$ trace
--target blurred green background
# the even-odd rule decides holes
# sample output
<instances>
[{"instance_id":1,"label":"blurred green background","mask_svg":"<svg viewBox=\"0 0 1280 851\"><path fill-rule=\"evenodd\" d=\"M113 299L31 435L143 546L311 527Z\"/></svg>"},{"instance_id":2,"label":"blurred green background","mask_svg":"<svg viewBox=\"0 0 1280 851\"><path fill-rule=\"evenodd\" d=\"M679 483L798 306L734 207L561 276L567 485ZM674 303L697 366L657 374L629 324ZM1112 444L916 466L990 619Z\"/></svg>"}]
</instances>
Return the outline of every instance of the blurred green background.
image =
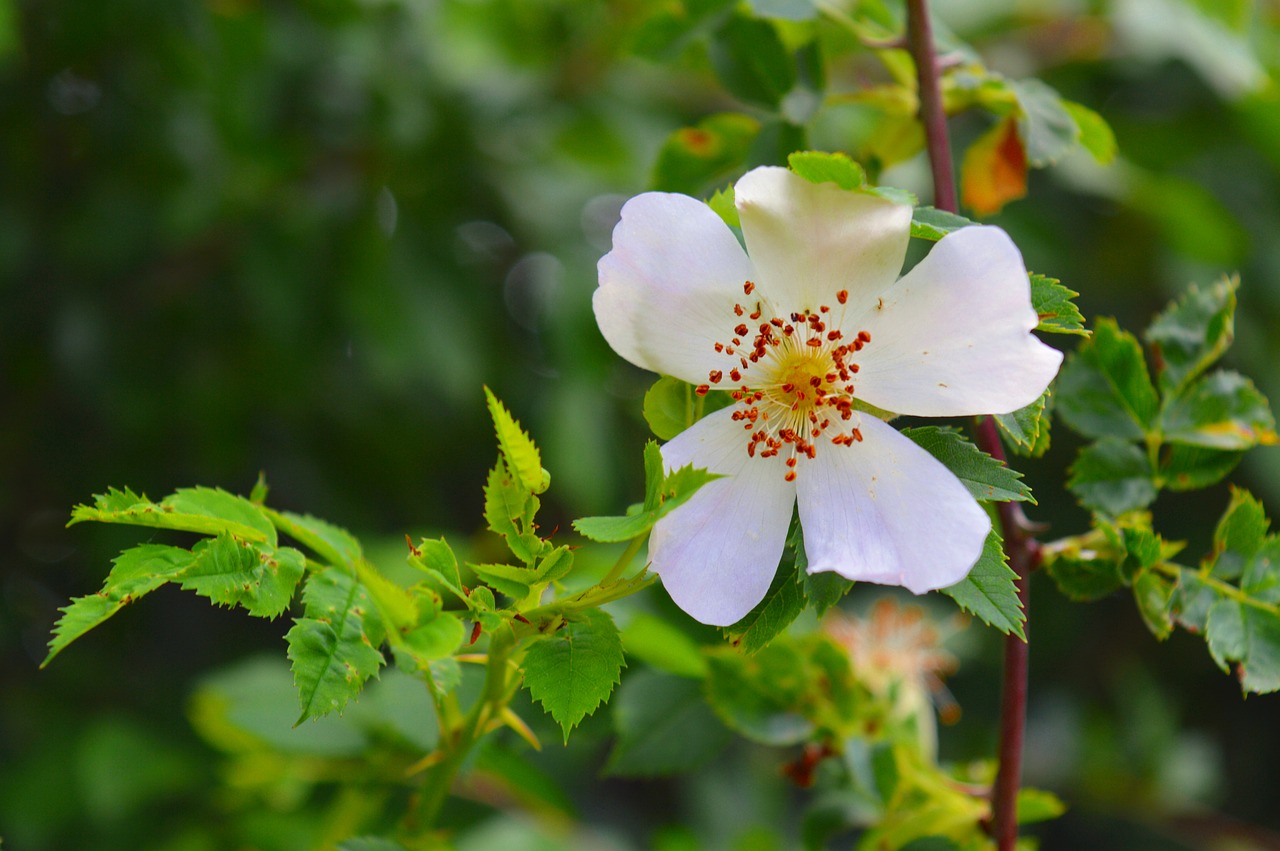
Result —
<instances>
[{"instance_id":1,"label":"blurred green background","mask_svg":"<svg viewBox=\"0 0 1280 851\"><path fill-rule=\"evenodd\" d=\"M640 399L650 378L615 357L596 332L590 306L595 270L623 199L646 188L663 139L713 113L742 109L718 84L696 32L658 61L637 40L657 11L682 6L631 0L114 0L102 3L0 1L0 676L0 833L9 849L290 847L291 831L328 803L321 797L235 818L236 796L216 792L222 757L188 722L188 703L199 677L263 649L279 651L287 622L261 623L168 588L112 621L37 673L58 605L97 588L111 557L136 531L63 526L71 505L116 484L159 496L194 482L246 492L263 470L276 506L318 514L374 541L443 530L465 538L481 527L480 484L495 454L480 385L489 384L536 436L553 477L545 524L621 509L639 491ZM1243 280L1232 363L1280 399L1280 100L1268 75L1280 69L1280 8L1273 3L1173 0L936 2L939 17L1009 77L1039 76L1113 125L1122 160L1105 170L1076 157L1031 177L1030 195L994 218L1017 239L1030 265L1078 290L1085 315L1113 314L1134 331L1185 285L1239 270ZM1040 831L1045 848L1210 848L1226 834L1280 848L1280 704L1274 696L1247 700L1185 633L1157 646L1127 598L1073 605L1043 581L1035 587L1027 782L1061 792L1073 811ZM480 816L470 847L795 848L761 827L797 797L777 778L778 754L738 750L701 775L665 782L595 781L609 732L603 712L567 752L551 743L545 769L562 780L585 827L535 839L514 816ZM992 753L1000 641L971 627L952 687L965 716L942 734L943 757L972 760ZM1061 427L1047 458L1024 465L1042 503L1034 515L1065 535L1085 527L1085 512L1052 490L1078 445ZM1203 553L1226 486L1161 499L1159 530ZM1249 456L1237 479L1280 511L1280 452L1270 448ZM854 108L807 128L812 147L859 151L862 122ZM868 52L830 70L829 90L852 91L877 72ZM927 198L927 170L918 158L883 175ZM959 145L986 129L974 115L952 123ZM795 3L759 1L752 7L785 14Z\"/></svg>"}]
</instances>

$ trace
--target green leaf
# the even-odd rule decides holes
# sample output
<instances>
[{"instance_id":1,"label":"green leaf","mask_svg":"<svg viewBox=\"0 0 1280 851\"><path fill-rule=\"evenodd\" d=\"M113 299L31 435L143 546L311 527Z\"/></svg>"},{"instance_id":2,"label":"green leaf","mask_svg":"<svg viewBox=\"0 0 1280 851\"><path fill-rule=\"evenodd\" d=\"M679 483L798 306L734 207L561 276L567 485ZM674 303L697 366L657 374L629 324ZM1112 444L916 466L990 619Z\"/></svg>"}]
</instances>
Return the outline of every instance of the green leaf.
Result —
<instances>
[{"instance_id":1,"label":"green leaf","mask_svg":"<svg viewBox=\"0 0 1280 851\"><path fill-rule=\"evenodd\" d=\"M846 190L860 189L866 182L866 176L862 166L843 153L830 153L814 151L797 151L789 155L788 164L791 171L811 182L817 184L831 182Z\"/></svg>"},{"instance_id":2,"label":"green leaf","mask_svg":"<svg viewBox=\"0 0 1280 851\"><path fill-rule=\"evenodd\" d=\"M955 429L947 427L928 426L902 429L902 433L928 452L955 474L976 499L990 501L1034 501L1029 488L1021 480L1021 474L980 450Z\"/></svg>"},{"instance_id":3,"label":"green leaf","mask_svg":"<svg viewBox=\"0 0 1280 851\"><path fill-rule=\"evenodd\" d=\"M1152 351L1156 374L1161 388L1167 395L1177 392L1222 356L1234 339L1234 317L1239 278L1227 276L1205 290L1192 286L1156 318L1146 330L1145 338Z\"/></svg>"},{"instance_id":4,"label":"green leaf","mask_svg":"<svg viewBox=\"0 0 1280 851\"><path fill-rule=\"evenodd\" d=\"M804 611L806 603L794 565L784 560L764 598L746 615L736 623L723 630L731 645L750 655L759 651L790 625Z\"/></svg>"},{"instance_id":5,"label":"green leaf","mask_svg":"<svg viewBox=\"0 0 1280 851\"><path fill-rule=\"evenodd\" d=\"M764 20L734 14L715 32L710 45L711 64L717 76L728 91L743 102L773 110L780 106L783 98L796 84L796 68L792 58L773 25Z\"/></svg>"},{"instance_id":6,"label":"green leaf","mask_svg":"<svg viewBox=\"0 0 1280 851\"><path fill-rule=\"evenodd\" d=\"M1267 693L1280 690L1280 615L1273 610L1260 608L1232 599L1221 599L1209 610L1206 629L1209 650L1216 663L1225 671L1229 669L1229 663L1235 660L1239 665L1237 672L1244 692Z\"/></svg>"},{"instance_id":7,"label":"green leaf","mask_svg":"<svg viewBox=\"0 0 1280 851\"><path fill-rule=\"evenodd\" d=\"M795 744L809 738L814 725L797 710L811 686L804 661L795 647L783 642L774 642L753 656L744 657L736 650L727 647L709 655L706 696L715 712L730 728L759 743L778 746Z\"/></svg>"},{"instance_id":8,"label":"green leaf","mask_svg":"<svg viewBox=\"0 0 1280 851\"><path fill-rule=\"evenodd\" d=\"M1168 403L1160 418L1164 436L1169 442L1228 451L1241 451L1257 445L1276 443L1275 421L1266 399L1249 379L1233 371L1220 370L1206 376L1185 389Z\"/></svg>"},{"instance_id":9,"label":"green leaf","mask_svg":"<svg viewBox=\"0 0 1280 851\"><path fill-rule=\"evenodd\" d=\"M541 558L535 572L535 580L540 583L546 583L558 581L566 576L572 569L574 561L573 551L566 545L555 548Z\"/></svg>"},{"instance_id":10,"label":"green leaf","mask_svg":"<svg viewBox=\"0 0 1280 851\"><path fill-rule=\"evenodd\" d=\"M270 512L280 530L311 550L331 565L353 565L364 556L358 540L347 530L310 515L301 515L289 512Z\"/></svg>"},{"instance_id":11,"label":"green leaf","mask_svg":"<svg viewBox=\"0 0 1280 851\"><path fill-rule=\"evenodd\" d=\"M719 13L735 4L737 0L686 0L676 3L651 6L651 13L634 28L631 49L635 54L664 62L673 60L716 19Z\"/></svg>"},{"instance_id":12,"label":"green leaf","mask_svg":"<svg viewBox=\"0 0 1280 851\"><path fill-rule=\"evenodd\" d=\"M451 656L466 636L466 629L459 618L448 612L424 612L418 624L404 634L403 648L418 664L420 669L430 670L430 662Z\"/></svg>"},{"instance_id":13,"label":"green leaf","mask_svg":"<svg viewBox=\"0 0 1280 851\"><path fill-rule=\"evenodd\" d=\"M1057 557L1046 563L1046 570L1061 592L1070 599L1080 602L1094 601L1105 597L1124 586L1125 582L1120 572L1120 562L1114 558L1102 557L1090 557L1082 553L1073 553Z\"/></svg>"},{"instance_id":14,"label":"green leaf","mask_svg":"<svg viewBox=\"0 0 1280 851\"><path fill-rule=\"evenodd\" d=\"M1215 529L1213 540L1213 551L1202 566L1216 578L1224 580L1235 580L1253 574L1253 567L1259 554L1268 549L1270 538L1268 534L1270 522L1261 503L1248 492L1242 489L1233 489L1230 502Z\"/></svg>"},{"instance_id":15,"label":"green leaf","mask_svg":"<svg viewBox=\"0 0 1280 851\"><path fill-rule=\"evenodd\" d=\"M1151 570L1146 570L1139 574L1133 584L1134 597L1143 620L1158 640L1165 640L1173 630L1172 614L1174 585L1169 579Z\"/></svg>"},{"instance_id":16,"label":"green leaf","mask_svg":"<svg viewBox=\"0 0 1280 851\"><path fill-rule=\"evenodd\" d=\"M730 185L716 191L711 197L706 200L707 205L729 226L733 228L740 228L741 224L739 214L736 207L734 186Z\"/></svg>"},{"instance_id":17,"label":"green leaf","mask_svg":"<svg viewBox=\"0 0 1280 851\"><path fill-rule=\"evenodd\" d=\"M408 560L409 564L422 571L434 580L435 584L461 598L465 599L456 557L444 537L437 539L424 539L411 552Z\"/></svg>"},{"instance_id":18,"label":"green leaf","mask_svg":"<svg viewBox=\"0 0 1280 851\"><path fill-rule=\"evenodd\" d=\"M363 588L376 610L378 619L392 644L399 643L400 637L419 622L419 607L404 587L386 578L367 561L362 559L355 564L356 580Z\"/></svg>"},{"instance_id":19,"label":"green leaf","mask_svg":"<svg viewBox=\"0 0 1280 851\"><path fill-rule=\"evenodd\" d=\"M702 486L721 477L706 470L685 466L664 477L659 488L657 508L647 510L642 509L630 515L580 518L573 521L573 528L588 539L599 542L619 542L633 539L647 533L657 521L688 501Z\"/></svg>"},{"instance_id":20,"label":"green leaf","mask_svg":"<svg viewBox=\"0 0 1280 851\"><path fill-rule=\"evenodd\" d=\"M1109 437L1142 439L1153 425L1159 406L1155 388L1151 382L1138 340L1120 329L1113 319L1103 318L1096 322L1093 335L1068 359L1059 376L1057 384L1057 410L1071 427L1085 436L1095 438Z\"/></svg>"},{"instance_id":21,"label":"green leaf","mask_svg":"<svg viewBox=\"0 0 1280 851\"><path fill-rule=\"evenodd\" d=\"M527 598L533 585L538 582L536 571L531 568L500 564L470 564L469 566L482 580L495 589L518 603Z\"/></svg>"},{"instance_id":22,"label":"green leaf","mask_svg":"<svg viewBox=\"0 0 1280 851\"><path fill-rule=\"evenodd\" d=\"M910 236L931 241L938 241L946 235L961 228L975 224L973 221L957 214L929 206L922 206L913 208Z\"/></svg>"},{"instance_id":23,"label":"green leaf","mask_svg":"<svg viewBox=\"0 0 1280 851\"><path fill-rule=\"evenodd\" d=\"M538 498L520 484L517 478L510 473L503 459L499 458L490 472L484 489L486 521L489 529L504 537L512 553L526 564L532 564L544 550L544 543L533 531L533 518L540 505Z\"/></svg>"},{"instance_id":24,"label":"green leaf","mask_svg":"<svg viewBox=\"0 0 1280 851\"><path fill-rule=\"evenodd\" d=\"M1072 466L1068 486L1086 508L1114 517L1129 511L1146 507L1156 499L1157 490L1149 458L1141 448L1129 442L1114 438L1106 438L1083 449Z\"/></svg>"},{"instance_id":25,"label":"green leaf","mask_svg":"<svg viewBox=\"0 0 1280 851\"><path fill-rule=\"evenodd\" d=\"M628 656L634 657L657 669L680 676L699 679L705 676L707 664L699 645L691 638L677 627L660 618L640 612L632 617L621 632L623 645Z\"/></svg>"},{"instance_id":26,"label":"green leaf","mask_svg":"<svg viewBox=\"0 0 1280 851\"><path fill-rule=\"evenodd\" d=\"M1114 161L1118 151L1118 146L1112 129L1103 117L1096 112L1078 103L1062 99L1061 104L1079 129L1079 142L1100 165L1108 165Z\"/></svg>"},{"instance_id":27,"label":"green leaf","mask_svg":"<svg viewBox=\"0 0 1280 851\"><path fill-rule=\"evenodd\" d=\"M694 397L692 385L671 377L664 376L658 379L645 394L643 402L643 412L645 419L655 436L663 440L671 440L694 423Z\"/></svg>"},{"instance_id":28,"label":"green leaf","mask_svg":"<svg viewBox=\"0 0 1280 851\"><path fill-rule=\"evenodd\" d=\"M988 536L978 560L965 579L940 591L952 598L961 608L977 616L984 622L1002 632L1024 638L1023 625L1025 617L1015 584L1016 574L1008 565L999 534L993 529Z\"/></svg>"},{"instance_id":29,"label":"green leaf","mask_svg":"<svg viewBox=\"0 0 1280 851\"><path fill-rule=\"evenodd\" d=\"M1057 161L1075 145L1080 135L1080 129L1055 89L1035 78L1009 82L1009 87L1016 95L1021 113L1019 129L1026 146L1026 154L1029 162L1036 167L1044 167Z\"/></svg>"},{"instance_id":30,"label":"green leaf","mask_svg":"<svg viewBox=\"0 0 1280 851\"><path fill-rule=\"evenodd\" d=\"M195 560L181 576L181 587L208 598L217 605L241 605L253 616L275 618L287 609L305 569L305 559L302 553L292 548L274 549L239 540L224 532L217 537L199 542L193 549Z\"/></svg>"},{"instance_id":31,"label":"green leaf","mask_svg":"<svg viewBox=\"0 0 1280 851\"><path fill-rule=\"evenodd\" d=\"M1057 279L1038 274L1030 273L1030 280L1032 304L1040 321L1036 330L1044 332L1070 334L1089 337L1089 332L1085 330L1083 317L1074 301L1079 294L1064 285Z\"/></svg>"},{"instance_id":32,"label":"green leaf","mask_svg":"<svg viewBox=\"0 0 1280 851\"><path fill-rule=\"evenodd\" d=\"M719 720L704 700L699 681L643 670L629 676L613 702L613 713L618 737L604 769L605 773L618 776L644 777L692 771L710 761L729 743L733 735Z\"/></svg>"},{"instance_id":33,"label":"green leaf","mask_svg":"<svg viewBox=\"0 0 1280 851\"><path fill-rule=\"evenodd\" d=\"M1058 797L1047 791L1029 788L1023 788L1018 791L1016 802L1016 820L1019 825L1040 822L1059 817L1066 812L1066 806Z\"/></svg>"},{"instance_id":34,"label":"green leaf","mask_svg":"<svg viewBox=\"0 0 1280 851\"><path fill-rule=\"evenodd\" d=\"M247 500L218 489L197 487L179 490L156 504L127 490L110 490L104 495L95 495L94 506L79 505L74 508L69 525L85 521L126 524L193 532L212 536L227 532L241 539L277 545L276 529L260 508Z\"/></svg>"},{"instance_id":35,"label":"green leaf","mask_svg":"<svg viewBox=\"0 0 1280 851\"><path fill-rule=\"evenodd\" d=\"M1209 612L1222 597L1218 589L1209 583L1194 570L1182 569L1180 573L1179 580L1175 589L1172 609L1175 620L1190 632L1201 634L1206 632Z\"/></svg>"},{"instance_id":36,"label":"green leaf","mask_svg":"<svg viewBox=\"0 0 1280 851\"><path fill-rule=\"evenodd\" d=\"M739 113L721 113L702 119L696 126L681 128L668 137L658 152L651 182L652 189L700 196L707 187L719 185L741 170L752 144L760 131L760 121Z\"/></svg>"},{"instance_id":37,"label":"green leaf","mask_svg":"<svg viewBox=\"0 0 1280 851\"><path fill-rule=\"evenodd\" d=\"M377 647L383 642L384 630L366 590L353 576L339 568L332 567L311 575L304 589L304 617L295 619L295 625L286 635L295 685L299 692L301 711L297 723L343 709L349 700L358 694L369 677L374 676L385 661Z\"/></svg>"},{"instance_id":38,"label":"green leaf","mask_svg":"<svg viewBox=\"0 0 1280 851\"><path fill-rule=\"evenodd\" d=\"M515 477L519 485L533 494L539 494L546 491L550 483L550 475L542 466L539 451L530 437L489 389L485 387L486 402L493 421L501 453L508 469Z\"/></svg>"},{"instance_id":39,"label":"green leaf","mask_svg":"<svg viewBox=\"0 0 1280 851\"><path fill-rule=\"evenodd\" d=\"M803 530L797 519L793 519L786 546L792 550L796 571L800 577L802 590L808 606L819 618L835 605L845 596L855 583L832 571L809 573L807 555L804 547Z\"/></svg>"},{"instance_id":40,"label":"green leaf","mask_svg":"<svg viewBox=\"0 0 1280 851\"><path fill-rule=\"evenodd\" d=\"M530 644L523 664L525 685L534 699L540 702L562 728L566 744L571 729L607 699L620 679L620 672L625 663L621 639L612 619L606 612L597 609L580 612L580 620L569 621L557 634Z\"/></svg>"},{"instance_id":41,"label":"green leaf","mask_svg":"<svg viewBox=\"0 0 1280 851\"><path fill-rule=\"evenodd\" d=\"M124 551L113 560L113 566L100 592L75 599L61 609L63 615L55 625L48 654L40 666L45 666L69 644L106 620L125 606L176 578L193 563L195 556L187 550L166 545L144 544ZM124 499L132 499L136 505L136 497L129 493ZM116 491L110 493L123 494L128 493Z\"/></svg>"},{"instance_id":42,"label":"green leaf","mask_svg":"<svg viewBox=\"0 0 1280 851\"><path fill-rule=\"evenodd\" d=\"M1038 400L1027 406L1007 414L995 415L994 419L1011 451L1024 456L1039 457L1049 449L1051 419L1049 415L1051 391L1047 389Z\"/></svg>"},{"instance_id":43,"label":"green leaf","mask_svg":"<svg viewBox=\"0 0 1280 851\"><path fill-rule=\"evenodd\" d=\"M1238 465L1243 456L1243 451L1222 451L1193 446L1170 444L1165 447L1160 462L1160 475L1165 487L1175 491L1186 491L1202 489L1221 481Z\"/></svg>"}]
</instances>

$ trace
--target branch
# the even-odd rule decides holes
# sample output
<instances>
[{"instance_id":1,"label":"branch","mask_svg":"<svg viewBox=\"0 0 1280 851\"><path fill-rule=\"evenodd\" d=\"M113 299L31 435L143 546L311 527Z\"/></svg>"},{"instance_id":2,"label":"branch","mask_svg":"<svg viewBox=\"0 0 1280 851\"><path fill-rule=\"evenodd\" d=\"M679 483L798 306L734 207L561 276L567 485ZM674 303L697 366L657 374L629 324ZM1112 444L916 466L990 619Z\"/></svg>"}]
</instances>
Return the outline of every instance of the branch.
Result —
<instances>
[{"instance_id":1,"label":"branch","mask_svg":"<svg viewBox=\"0 0 1280 851\"><path fill-rule=\"evenodd\" d=\"M992 794L993 823L991 829L1000 851L1012 851L1017 841L1016 799L1020 781L1027 692L1028 644L1012 635L1006 636L1000 725L999 768ZM954 213L958 212L953 163L941 94L939 64L931 30L926 0L907 0L909 50L916 64L921 117L933 178L935 207ZM1028 577L1039 561L1039 544L1028 532L1028 523L1020 507L1015 502L997 503L1005 551L1016 578L1015 582L1024 613L1029 616ZM978 446L1003 463L1006 457L995 422L991 417L982 417L976 424Z\"/></svg>"}]
</instances>

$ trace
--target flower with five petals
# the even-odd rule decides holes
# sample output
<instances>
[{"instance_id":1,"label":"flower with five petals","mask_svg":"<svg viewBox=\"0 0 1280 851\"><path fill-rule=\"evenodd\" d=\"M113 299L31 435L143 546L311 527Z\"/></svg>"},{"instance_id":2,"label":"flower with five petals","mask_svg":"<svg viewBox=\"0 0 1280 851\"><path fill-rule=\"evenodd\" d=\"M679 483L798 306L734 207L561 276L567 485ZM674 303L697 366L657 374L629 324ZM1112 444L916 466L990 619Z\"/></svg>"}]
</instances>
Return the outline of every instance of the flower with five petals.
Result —
<instances>
[{"instance_id":1,"label":"flower with five petals","mask_svg":"<svg viewBox=\"0 0 1280 851\"><path fill-rule=\"evenodd\" d=\"M728 390L733 403L704 417L661 447L667 470L691 464L721 475L654 526L649 547L651 565L678 606L704 624L732 625L765 597L782 554L793 510L797 505L810 572L832 571L852 580L903 586L918 595L962 580L979 558L991 521L953 472L866 408L916 416L949 417L1011 412L1036 401L1056 374L1063 356L1031 335L1038 321L1022 256L1005 232L990 226L968 226L944 236L912 270L899 277L909 240L912 209L874 194L809 181L783 168L762 166L743 176L734 188L745 252L733 232L708 206L688 196L652 192L625 203L610 252L601 259L593 306L600 329L613 349L635 365L692 383L700 394Z\"/></svg>"}]
</instances>

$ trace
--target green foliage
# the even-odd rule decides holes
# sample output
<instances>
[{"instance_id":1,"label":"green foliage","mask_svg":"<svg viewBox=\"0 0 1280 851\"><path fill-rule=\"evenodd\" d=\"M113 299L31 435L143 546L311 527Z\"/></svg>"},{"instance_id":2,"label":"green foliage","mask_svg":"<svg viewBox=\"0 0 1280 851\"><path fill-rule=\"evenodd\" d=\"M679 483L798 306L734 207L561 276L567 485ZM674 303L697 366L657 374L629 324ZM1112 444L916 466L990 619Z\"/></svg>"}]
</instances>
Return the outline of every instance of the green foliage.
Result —
<instances>
[{"instance_id":1,"label":"green foliage","mask_svg":"<svg viewBox=\"0 0 1280 851\"><path fill-rule=\"evenodd\" d=\"M366 589L353 576L339 568L331 567L313 575L303 591L304 615L285 636L295 684L298 690L301 708L297 723L343 709L351 698L358 694L366 681L381 668L385 660L376 648L383 642L384 628Z\"/></svg>"},{"instance_id":2,"label":"green foliage","mask_svg":"<svg viewBox=\"0 0 1280 851\"><path fill-rule=\"evenodd\" d=\"M1021 481L1021 474L977 448L955 429L943 427L928 426L902 429L902 433L928 452L956 475L976 499L986 501L1034 501L1029 487Z\"/></svg>"},{"instance_id":3,"label":"green foliage","mask_svg":"<svg viewBox=\"0 0 1280 851\"><path fill-rule=\"evenodd\" d=\"M813 731L813 723L804 713L805 698L813 686L814 673L797 647L787 642L773 642L751 657L747 657L730 648L710 653L706 690L707 699L720 719L737 733L760 743L770 745L788 745L804 741Z\"/></svg>"},{"instance_id":4,"label":"green foliage","mask_svg":"<svg viewBox=\"0 0 1280 851\"><path fill-rule=\"evenodd\" d=\"M41 664L45 666L70 643L101 623L125 606L178 577L191 566L195 558L190 551L176 547L154 544L145 544L124 551L113 560L113 566L100 592L74 599L70 605L61 609L63 615L56 624L48 655Z\"/></svg>"},{"instance_id":5,"label":"green foliage","mask_svg":"<svg viewBox=\"0 0 1280 851\"><path fill-rule=\"evenodd\" d=\"M1196 581L1183 583L1173 604L1174 616L1186 627L1204 632L1212 658L1225 670L1235 661L1243 691L1264 693L1280 690L1280 537L1268 534L1269 522L1260 504L1246 491L1236 491L1214 534L1213 551L1194 575Z\"/></svg>"},{"instance_id":6,"label":"green foliage","mask_svg":"<svg viewBox=\"0 0 1280 851\"><path fill-rule=\"evenodd\" d=\"M929 206L920 206L913 209L911 228L911 236L931 241L937 241L947 234L975 223L971 220L956 214Z\"/></svg>"},{"instance_id":7,"label":"green foliage","mask_svg":"<svg viewBox=\"0 0 1280 851\"><path fill-rule=\"evenodd\" d=\"M833 182L846 191L862 188L866 183L866 174L861 166L847 156L839 153L832 154L814 151L793 152L788 158L788 165L791 171L813 183Z\"/></svg>"},{"instance_id":8,"label":"green foliage","mask_svg":"<svg viewBox=\"0 0 1280 851\"><path fill-rule=\"evenodd\" d=\"M1189 490L1213 484L1229 473L1245 449L1276 442L1275 421L1266 399L1248 379L1230 370L1207 371L1232 342L1237 282L1229 278L1204 291L1192 288L1157 317L1144 335L1150 347L1155 377L1154 383L1137 339L1109 319L1098 320L1093 334L1066 363L1058 380L1059 412L1073 429L1098 441L1084 448L1073 466L1069 485L1084 506L1111 517L1150 506L1161 489Z\"/></svg>"},{"instance_id":9,"label":"green foliage","mask_svg":"<svg viewBox=\"0 0 1280 851\"><path fill-rule=\"evenodd\" d=\"M773 24L765 20L735 14L728 17L715 33L711 41L710 57L717 76L729 92L745 103L769 109L778 109L797 81L796 66Z\"/></svg>"},{"instance_id":10,"label":"green foliage","mask_svg":"<svg viewBox=\"0 0 1280 851\"><path fill-rule=\"evenodd\" d=\"M1036 402L1010 413L993 417L1005 440L1005 444L1016 454L1032 457L1039 457L1048 450L1050 443L1050 413L1052 396L1052 390L1048 389Z\"/></svg>"},{"instance_id":11,"label":"green foliage","mask_svg":"<svg viewBox=\"0 0 1280 851\"><path fill-rule=\"evenodd\" d=\"M799 616L804 611L807 601L797 574L791 562L785 558L764 598L749 613L736 623L723 629L731 644L750 656L765 647Z\"/></svg>"},{"instance_id":12,"label":"green foliage","mask_svg":"<svg viewBox=\"0 0 1280 851\"><path fill-rule=\"evenodd\" d=\"M1062 285L1057 279L1033 273L1030 275L1032 304L1040 320L1036 329L1043 332L1075 334L1088 337L1088 333L1084 328L1084 320L1073 299L1080 294Z\"/></svg>"},{"instance_id":13,"label":"green foliage","mask_svg":"<svg viewBox=\"0 0 1280 851\"><path fill-rule=\"evenodd\" d=\"M607 699L620 679L620 673L625 663L620 635L611 617L601 610L583 611L578 619L568 621L556 634L532 643L523 661L524 683L535 700L541 703L561 727L567 743L570 731Z\"/></svg>"},{"instance_id":14,"label":"green foliage","mask_svg":"<svg viewBox=\"0 0 1280 851\"><path fill-rule=\"evenodd\" d=\"M224 531L215 538L203 540L193 548L194 561L180 576L183 590L191 590L219 605L241 605L255 616L274 618L286 611L304 571L304 555L293 548L273 549L238 540Z\"/></svg>"},{"instance_id":15,"label":"green foliage","mask_svg":"<svg viewBox=\"0 0 1280 851\"><path fill-rule=\"evenodd\" d=\"M619 542L633 539L647 534L658 520L685 503L703 486L720 476L687 465L668 474L663 472L660 450L655 442L650 441L645 447L646 499L638 510L623 516L607 516L580 518L573 522L574 529L588 539L600 542Z\"/></svg>"},{"instance_id":16,"label":"green foliage","mask_svg":"<svg viewBox=\"0 0 1280 851\"><path fill-rule=\"evenodd\" d=\"M959 606L1005 634L1014 634L1025 640L1023 627L1026 617L1014 581L1017 574L1008 566L1000 535L993 529L987 537L981 554L968 575L958 583L940 591L952 598Z\"/></svg>"},{"instance_id":17,"label":"green foliage","mask_svg":"<svg viewBox=\"0 0 1280 851\"><path fill-rule=\"evenodd\" d=\"M651 180L652 189L698 195L708 187L722 183L734 173L746 157L761 128L760 122L752 117L735 113L724 113L707 117L694 126L680 129L671 134L660 149Z\"/></svg>"},{"instance_id":18,"label":"green foliage","mask_svg":"<svg viewBox=\"0 0 1280 851\"><path fill-rule=\"evenodd\" d=\"M681 773L697 769L716 756L729 742L732 735L711 710L703 696L701 683L696 680L641 669L629 676L619 689L612 705L617 738L605 767L607 774L641 777Z\"/></svg>"},{"instance_id":19,"label":"green foliage","mask_svg":"<svg viewBox=\"0 0 1280 851\"><path fill-rule=\"evenodd\" d=\"M550 484L550 475L542 466L540 453L531 439L492 392L486 386L485 393L489 412L493 420L501 454L519 486L535 494L543 493Z\"/></svg>"},{"instance_id":20,"label":"green foliage","mask_svg":"<svg viewBox=\"0 0 1280 851\"><path fill-rule=\"evenodd\" d=\"M107 494L95 495L93 506L78 505L73 510L69 525L87 521L136 525L214 535L225 532L244 540L264 542L274 546L277 540L275 528L259 507L245 499L218 489L198 487L181 489L156 504L127 490L110 489Z\"/></svg>"}]
</instances>

